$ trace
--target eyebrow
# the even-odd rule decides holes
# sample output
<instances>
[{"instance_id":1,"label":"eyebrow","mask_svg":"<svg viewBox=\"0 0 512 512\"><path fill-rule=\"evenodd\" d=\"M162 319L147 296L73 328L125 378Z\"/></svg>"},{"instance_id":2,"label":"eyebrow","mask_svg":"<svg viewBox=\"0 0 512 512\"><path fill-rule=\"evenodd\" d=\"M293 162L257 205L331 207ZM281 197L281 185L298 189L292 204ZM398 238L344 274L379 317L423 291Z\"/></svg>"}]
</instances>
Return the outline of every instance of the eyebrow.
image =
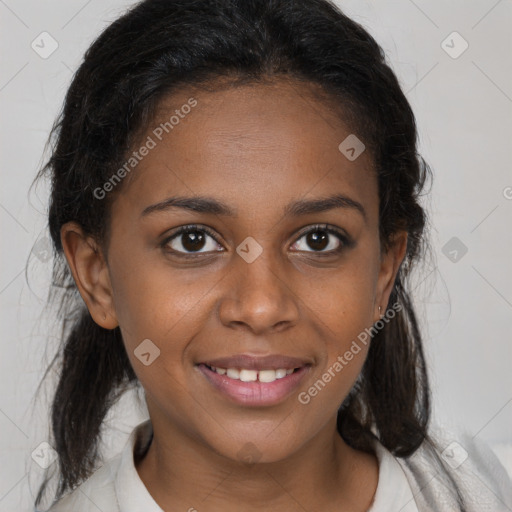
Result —
<instances>
[{"instance_id":1,"label":"eyebrow","mask_svg":"<svg viewBox=\"0 0 512 512\"><path fill-rule=\"evenodd\" d=\"M237 210L231 208L224 203L213 198L200 196L190 197L182 197L178 196L168 198L162 201L147 207L141 212L141 218L155 212L165 211L171 208L180 208L195 212L235 217L237 216ZM366 221L367 219L366 211L361 203L355 200L341 194L336 194L327 197L311 200L297 200L290 203L284 208L284 212L285 216L302 216L310 214L319 213L338 208L350 209L359 212Z\"/></svg>"}]
</instances>

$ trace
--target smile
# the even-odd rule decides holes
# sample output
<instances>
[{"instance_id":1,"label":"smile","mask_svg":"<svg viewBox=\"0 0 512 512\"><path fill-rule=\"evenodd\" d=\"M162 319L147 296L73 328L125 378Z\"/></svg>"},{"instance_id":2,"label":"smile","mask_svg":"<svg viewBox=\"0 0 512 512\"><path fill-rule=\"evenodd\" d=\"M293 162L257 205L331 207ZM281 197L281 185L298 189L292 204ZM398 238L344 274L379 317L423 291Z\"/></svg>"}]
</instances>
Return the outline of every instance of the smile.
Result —
<instances>
[{"instance_id":1,"label":"smile","mask_svg":"<svg viewBox=\"0 0 512 512\"><path fill-rule=\"evenodd\" d=\"M215 360L196 364L196 368L200 371L215 394L219 395L232 403L245 406L273 406L285 401L299 386L310 370L311 362L297 359L276 357L268 358L254 358L241 356L232 358Z\"/></svg>"}]
</instances>

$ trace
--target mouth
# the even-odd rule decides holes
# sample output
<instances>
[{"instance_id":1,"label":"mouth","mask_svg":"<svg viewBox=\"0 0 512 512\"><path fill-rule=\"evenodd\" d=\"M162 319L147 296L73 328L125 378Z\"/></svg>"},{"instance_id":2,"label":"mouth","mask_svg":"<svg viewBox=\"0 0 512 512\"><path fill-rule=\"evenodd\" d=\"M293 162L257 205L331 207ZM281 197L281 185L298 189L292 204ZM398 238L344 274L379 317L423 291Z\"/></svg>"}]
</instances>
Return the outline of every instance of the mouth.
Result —
<instances>
[{"instance_id":1,"label":"mouth","mask_svg":"<svg viewBox=\"0 0 512 512\"><path fill-rule=\"evenodd\" d=\"M268 356L256 358L252 356L240 355L232 357L202 362L196 365L208 382L214 389L227 399L240 405L253 406L266 406L275 405L285 400L299 385L312 366L311 362L304 360L282 356Z\"/></svg>"}]
</instances>

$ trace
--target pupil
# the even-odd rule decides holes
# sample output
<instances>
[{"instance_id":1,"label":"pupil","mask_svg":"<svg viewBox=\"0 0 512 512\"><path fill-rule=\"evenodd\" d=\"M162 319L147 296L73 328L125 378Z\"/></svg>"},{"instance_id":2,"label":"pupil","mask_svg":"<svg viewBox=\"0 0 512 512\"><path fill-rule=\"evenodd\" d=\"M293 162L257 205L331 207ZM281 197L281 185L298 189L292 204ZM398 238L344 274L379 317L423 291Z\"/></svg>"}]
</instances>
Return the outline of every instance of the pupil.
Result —
<instances>
[{"instance_id":1,"label":"pupil","mask_svg":"<svg viewBox=\"0 0 512 512\"><path fill-rule=\"evenodd\" d=\"M323 250L328 244L328 236L326 232L320 231L315 231L317 232L312 232L307 235L307 241L311 248L318 250Z\"/></svg>"},{"instance_id":2,"label":"pupil","mask_svg":"<svg viewBox=\"0 0 512 512\"><path fill-rule=\"evenodd\" d=\"M205 242L205 238L202 232L196 231L191 231L183 234L184 238L184 242L182 242L183 247L188 251L193 251L198 250L203 248Z\"/></svg>"}]
</instances>

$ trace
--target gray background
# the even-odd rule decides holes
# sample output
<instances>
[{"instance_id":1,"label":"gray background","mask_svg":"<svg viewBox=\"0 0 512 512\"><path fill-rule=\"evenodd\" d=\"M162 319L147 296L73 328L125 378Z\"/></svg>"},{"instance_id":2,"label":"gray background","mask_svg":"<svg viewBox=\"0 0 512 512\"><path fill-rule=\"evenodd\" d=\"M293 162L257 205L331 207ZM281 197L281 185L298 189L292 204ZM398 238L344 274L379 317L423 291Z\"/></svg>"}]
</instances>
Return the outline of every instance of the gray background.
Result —
<instances>
[{"instance_id":1,"label":"gray background","mask_svg":"<svg viewBox=\"0 0 512 512\"><path fill-rule=\"evenodd\" d=\"M512 474L512 279L511 252L512 174L510 170L512 134L512 49L511 38L512 4L510 0L444 1L399 0L375 3L356 0L338 2L347 14L367 28L382 45L415 112L421 139L420 150L435 172L432 194L424 200L431 216L433 257L416 277L416 302L423 326L435 401L435 419L437 423L457 425L490 444ZM44 388L37 401L34 397L36 387L55 349L57 329L43 310L52 262L46 258L46 186L28 189L41 163L45 141L71 78L90 42L133 1L57 0L48 1L0 0L1 75L0 80L2 179L0 191L1 260L0 273L1 328L0 401L0 511L29 510L43 471L30 456L47 438L48 405L51 387ZM108 417L105 453L108 457L121 449L131 428L145 417L146 411L135 408L132 396L127 395ZM45 59L31 47L32 41L40 53L48 52L55 43L59 47ZM39 35L47 31L56 42ZM28 285L24 272L28 261Z\"/></svg>"}]
</instances>

